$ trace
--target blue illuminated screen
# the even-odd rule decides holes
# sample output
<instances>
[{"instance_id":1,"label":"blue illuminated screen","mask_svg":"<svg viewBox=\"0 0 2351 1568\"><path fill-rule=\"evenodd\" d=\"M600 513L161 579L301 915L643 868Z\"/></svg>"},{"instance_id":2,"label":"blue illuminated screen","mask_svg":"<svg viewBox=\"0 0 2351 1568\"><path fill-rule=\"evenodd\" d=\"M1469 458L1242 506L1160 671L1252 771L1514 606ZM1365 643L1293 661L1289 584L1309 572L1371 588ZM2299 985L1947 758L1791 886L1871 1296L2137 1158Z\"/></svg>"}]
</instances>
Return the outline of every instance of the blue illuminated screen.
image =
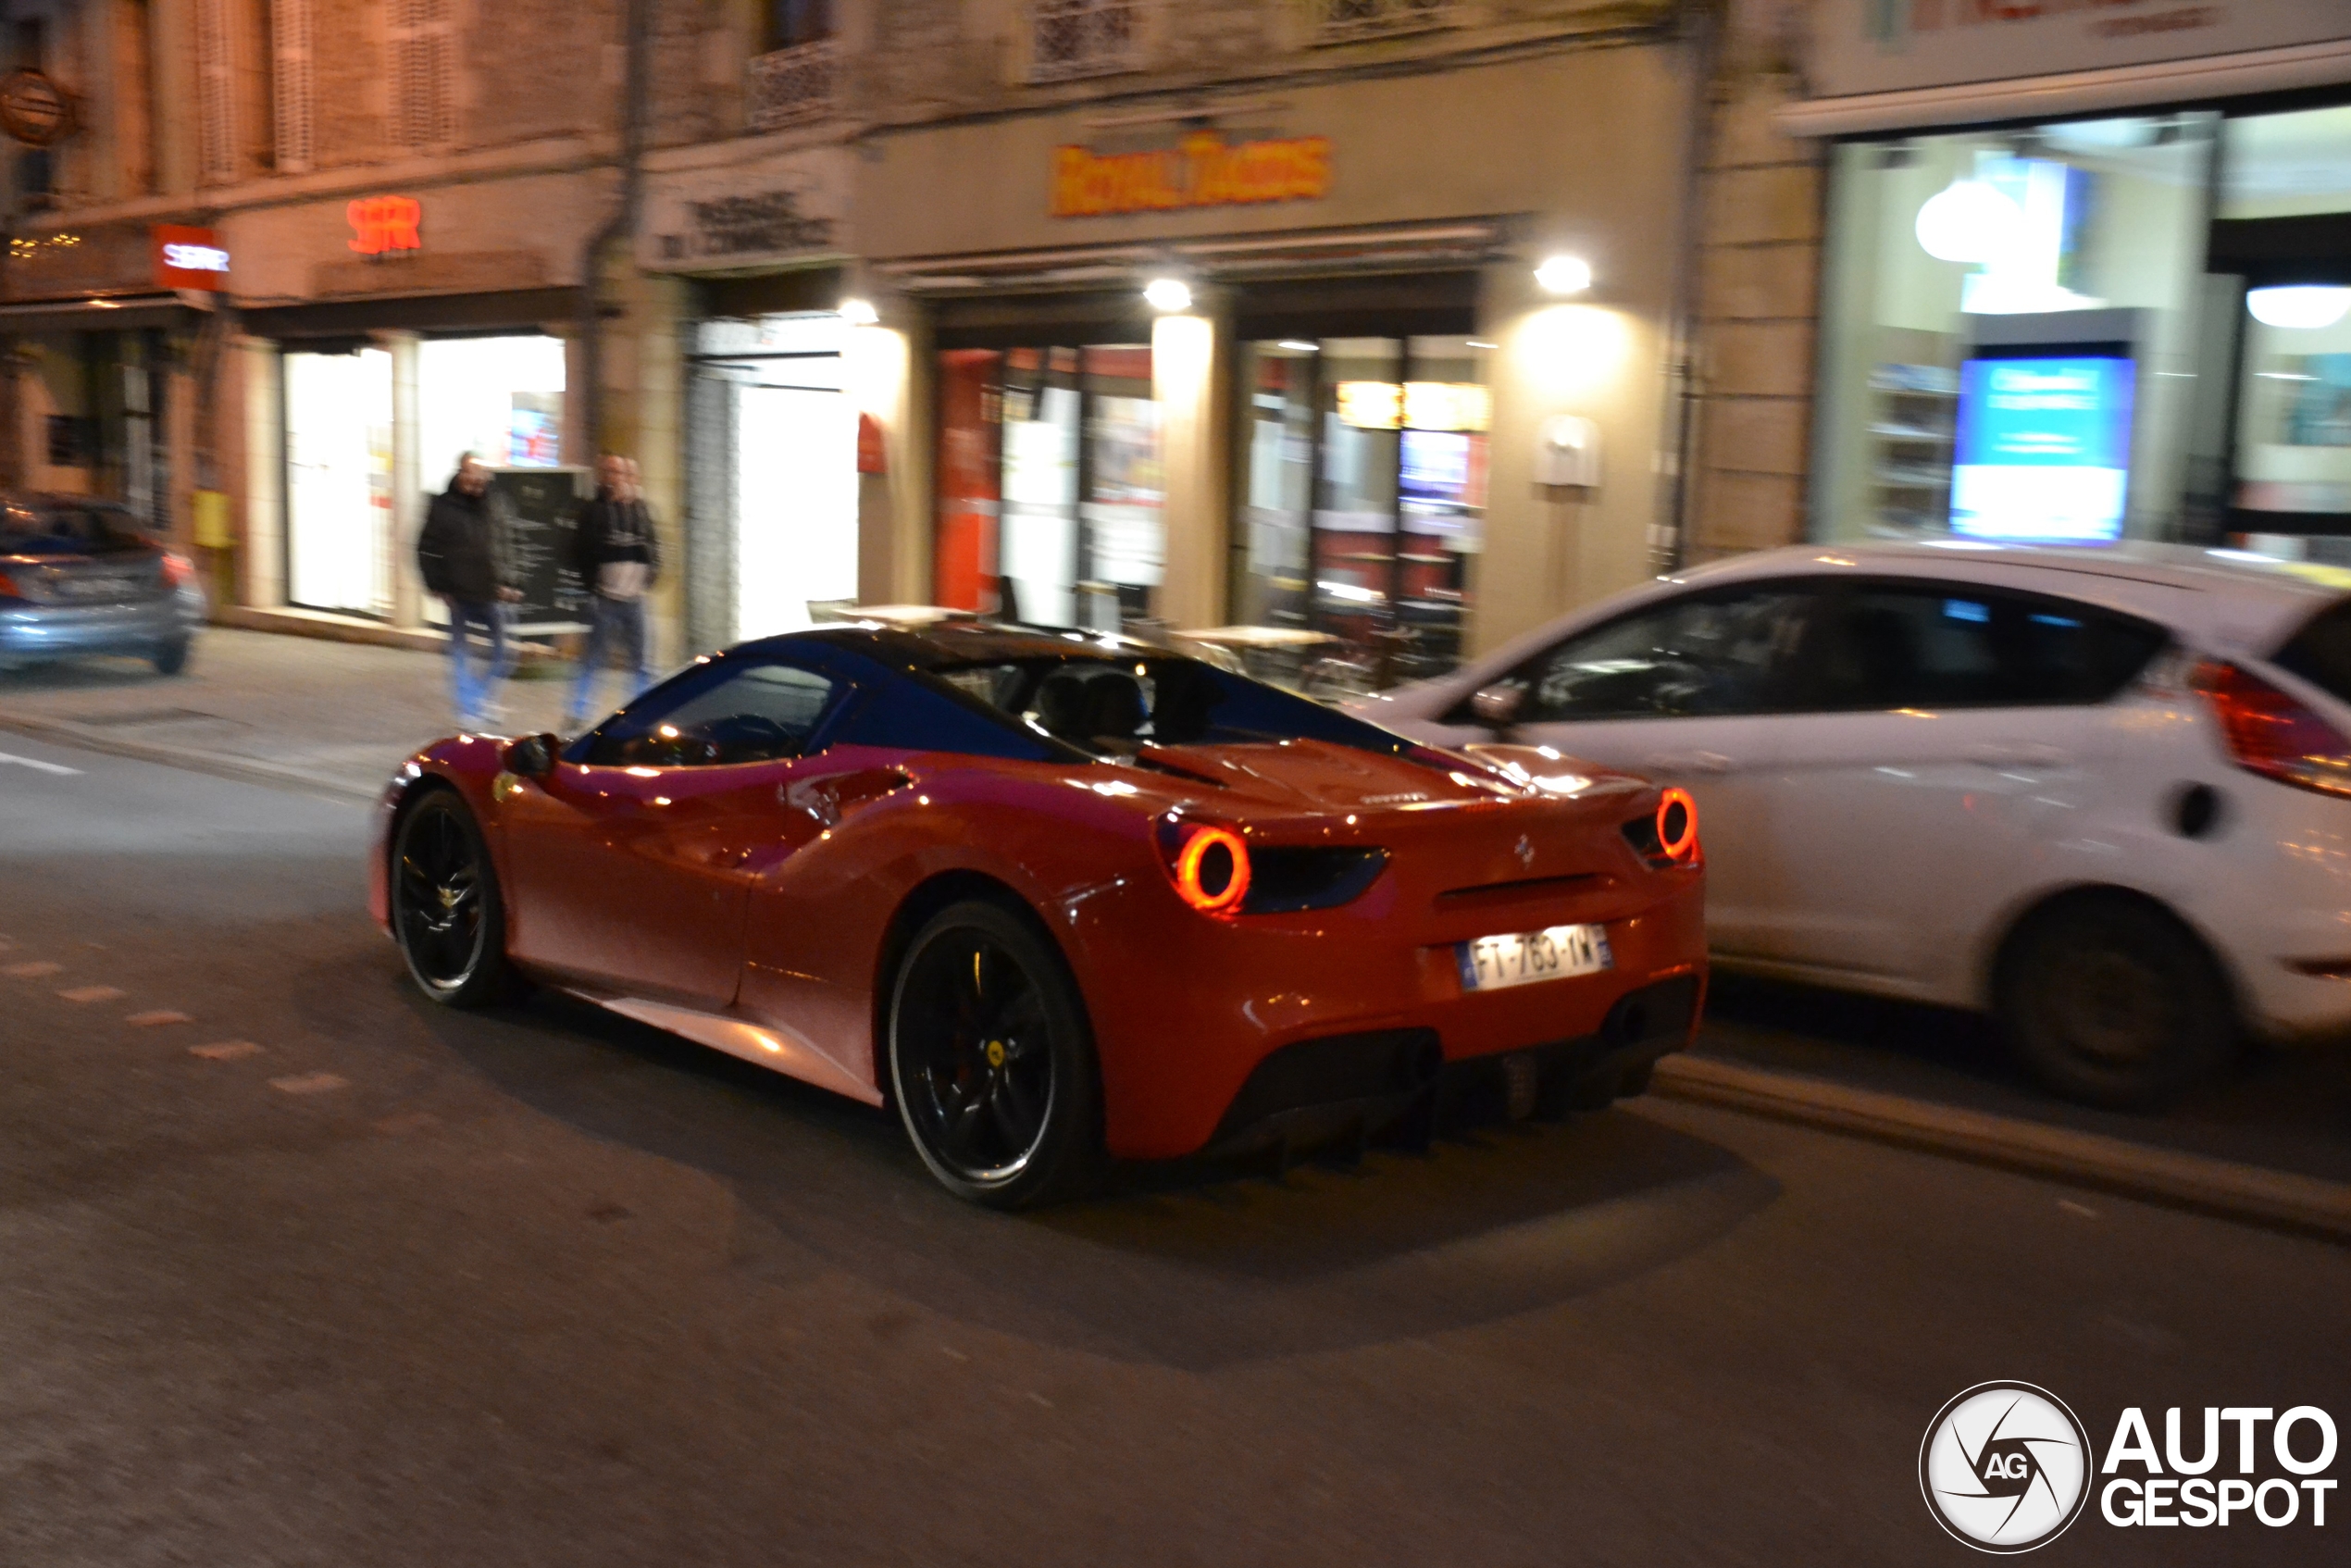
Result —
<instances>
[{"instance_id":1,"label":"blue illuminated screen","mask_svg":"<svg viewBox=\"0 0 2351 1568\"><path fill-rule=\"evenodd\" d=\"M2126 357L2087 355L2075 357L1970 359L1962 364L1951 497L1951 528L1959 534L1990 540L2096 544L2118 539L2124 522L2133 414L2133 362Z\"/></svg>"}]
</instances>

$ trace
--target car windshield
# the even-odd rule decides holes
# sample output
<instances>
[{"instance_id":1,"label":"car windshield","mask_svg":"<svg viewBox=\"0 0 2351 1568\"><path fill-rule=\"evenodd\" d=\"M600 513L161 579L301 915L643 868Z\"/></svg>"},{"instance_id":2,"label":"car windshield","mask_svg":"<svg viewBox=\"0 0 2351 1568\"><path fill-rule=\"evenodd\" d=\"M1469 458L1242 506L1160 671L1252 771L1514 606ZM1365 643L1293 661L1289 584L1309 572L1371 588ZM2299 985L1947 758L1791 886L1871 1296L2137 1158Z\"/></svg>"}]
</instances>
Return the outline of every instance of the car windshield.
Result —
<instances>
[{"instance_id":1,"label":"car windshield","mask_svg":"<svg viewBox=\"0 0 2351 1568\"><path fill-rule=\"evenodd\" d=\"M1101 758L1131 757L1144 747L1264 743L1311 739L1387 754L1403 754L1412 744L1399 736L1253 679L1181 656L1148 655L1127 658L1079 656L1027 658L949 666L934 671L935 678L1026 726Z\"/></svg>"},{"instance_id":2,"label":"car windshield","mask_svg":"<svg viewBox=\"0 0 2351 1568\"><path fill-rule=\"evenodd\" d=\"M36 554L64 552L89 554L144 549L147 541L125 513L104 507L62 506L9 504L0 510L0 554Z\"/></svg>"}]
</instances>

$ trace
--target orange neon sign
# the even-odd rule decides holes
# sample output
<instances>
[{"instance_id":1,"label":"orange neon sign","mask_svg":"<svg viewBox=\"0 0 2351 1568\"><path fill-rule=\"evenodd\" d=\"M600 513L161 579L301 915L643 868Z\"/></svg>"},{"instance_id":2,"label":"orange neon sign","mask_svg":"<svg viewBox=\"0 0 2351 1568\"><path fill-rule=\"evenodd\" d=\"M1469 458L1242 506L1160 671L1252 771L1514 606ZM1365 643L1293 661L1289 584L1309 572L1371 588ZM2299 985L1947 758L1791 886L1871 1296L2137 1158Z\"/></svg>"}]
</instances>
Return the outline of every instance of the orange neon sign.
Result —
<instances>
[{"instance_id":1,"label":"orange neon sign","mask_svg":"<svg viewBox=\"0 0 2351 1568\"><path fill-rule=\"evenodd\" d=\"M1051 183L1051 216L1076 217L1320 198L1327 194L1331 178L1329 138L1320 136L1229 143L1213 131L1188 134L1175 148L1101 156L1081 145L1064 145L1056 150Z\"/></svg>"},{"instance_id":2,"label":"orange neon sign","mask_svg":"<svg viewBox=\"0 0 2351 1568\"><path fill-rule=\"evenodd\" d=\"M348 248L363 255L377 256L394 252L421 250L421 203L414 197L389 195L355 199L347 204L346 216L355 232Z\"/></svg>"}]
</instances>

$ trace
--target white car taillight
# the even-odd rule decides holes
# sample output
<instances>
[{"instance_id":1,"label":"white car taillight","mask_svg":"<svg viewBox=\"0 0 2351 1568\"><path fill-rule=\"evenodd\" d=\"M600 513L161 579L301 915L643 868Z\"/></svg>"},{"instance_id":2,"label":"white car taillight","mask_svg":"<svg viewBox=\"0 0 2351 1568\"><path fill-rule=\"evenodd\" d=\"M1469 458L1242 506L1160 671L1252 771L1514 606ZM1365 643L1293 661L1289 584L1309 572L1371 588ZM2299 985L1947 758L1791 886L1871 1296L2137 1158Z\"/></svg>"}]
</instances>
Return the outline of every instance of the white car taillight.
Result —
<instances>
[{"instance_id":1,"label":"white car taillight","mask_svg":"<svg viewBox=\"0 0 2351 1568\"><path fill-rule=\"evenodd\" d=\"M2318 792L2351 797L2351 740L2292 694L2234 664L2208 660L2196 666L2190 684L2212 707L2233 762L2250 772Z\"/></svg>"}]
</instances>

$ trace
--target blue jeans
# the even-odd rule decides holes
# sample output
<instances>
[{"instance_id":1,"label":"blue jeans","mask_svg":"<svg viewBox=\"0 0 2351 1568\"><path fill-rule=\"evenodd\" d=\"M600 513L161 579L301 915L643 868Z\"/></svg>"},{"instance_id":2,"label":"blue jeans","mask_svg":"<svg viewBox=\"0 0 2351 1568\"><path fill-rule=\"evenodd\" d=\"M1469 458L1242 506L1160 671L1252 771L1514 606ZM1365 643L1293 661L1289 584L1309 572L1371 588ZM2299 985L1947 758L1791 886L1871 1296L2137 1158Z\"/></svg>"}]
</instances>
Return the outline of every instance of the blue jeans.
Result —
<instances>
[{"instance_id":1,"label":"blue jeans","mask_svg":"<svg viewBox=\"0 0 2351 1568\"><path fill-rule=\"evenodd\" d=\"M566 728L582 729L590 717L594 687L601 670L616 652L624 676L624 703L643 691L653 680L648 659L647 621L643 598L616 600L594 594L589 600L589 628L571 690L566 711Z\"/></svg>"},{"instance_id":2,"label":"blue jeans","mask_svg":"<svg viewBox=\"0 0 2351 1568\"><path fill-rule=\"evenodd\" d=\"M474 602L453 599L447 601L450 616L449 648L453 693L461 727L479 728L490 717L489 706L514 668L515 655L508 634L512 622L512 607L502 602ZM478 675L473 665L472 635L478 630L489 643L487 666Z\"/></svg>"}]
</instances>

